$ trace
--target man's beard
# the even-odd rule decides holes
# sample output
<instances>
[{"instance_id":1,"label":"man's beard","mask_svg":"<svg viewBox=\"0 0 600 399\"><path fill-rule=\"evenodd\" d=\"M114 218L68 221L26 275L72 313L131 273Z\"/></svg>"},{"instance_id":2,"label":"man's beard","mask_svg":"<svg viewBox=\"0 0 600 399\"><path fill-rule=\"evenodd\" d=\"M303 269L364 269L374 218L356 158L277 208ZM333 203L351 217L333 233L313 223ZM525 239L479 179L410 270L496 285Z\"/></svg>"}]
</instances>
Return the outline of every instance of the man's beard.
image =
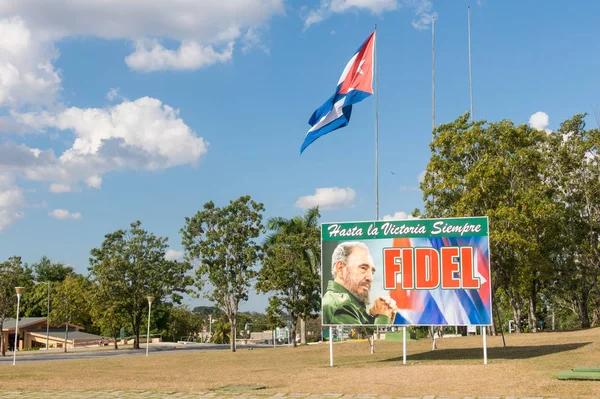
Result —
<instances>
[{"instance_id":1,"label":"man's beard","mask_svg":"<svg viewBox=\"0 0 600 399\"><path fill-rule=\"evenodd\" d=\"M345 288L349 291L358 299L366 305L368 305L370 301L369 295L370 293L370 283L365 282L360 280L356 281L352 277L354 276L346 271L345 276ZM364 292L360 292L359 289L363 287L369 288Z\"/></svg>"},{"instance_id":2,"label":"man's beard","mask_svg":"<svg viewBox=\"0 0 600 399\"><path fill-rule=\"evenodd\" d=\"M361 294L357 292L354 292L354 295L362 302L366 305L368 305L370 302L370 287L369 290L364 293Z\"/></svg>"}]
</instances>

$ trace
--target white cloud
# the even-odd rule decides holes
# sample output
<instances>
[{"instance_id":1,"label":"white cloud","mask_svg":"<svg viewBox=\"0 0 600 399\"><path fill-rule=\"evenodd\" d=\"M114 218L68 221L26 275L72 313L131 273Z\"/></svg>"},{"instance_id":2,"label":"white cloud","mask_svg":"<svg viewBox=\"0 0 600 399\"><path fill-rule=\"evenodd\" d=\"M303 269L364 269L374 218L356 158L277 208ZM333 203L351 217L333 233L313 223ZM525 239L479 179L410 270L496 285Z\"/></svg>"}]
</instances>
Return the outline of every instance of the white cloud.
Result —
<instances>
[{"instance_id":1,"label":"white cloud","mask_svg":"<svg viewBox=\"0 0 600 399\"><path fill-rule=\"evenodd\" d=\"M529 121L529 125L533 128L537 130L543 130L547 132L547 133L551 133L552 131L550 129L546 129L549 124L549 118L548 116L545 112L539 111L530 116Z\"/></svg>"},{"instance_id":2,"label":"white cloud","mask_svg":"<svg viewBox=\"0 0 600 399\"><path fill-rule=\"evenodd\" d=\"M420 172L418 176L418 182L421 183L422 183L427 172L425 169L424 171Z\"/></svg>"},{"instance_id":3,"label":"white cloud","mask_svg":"<svg viewBox=\"0 0 600 399\"><path fill-rule=\"evenodd\" d=\"M0 19L0 107L17 107L28 104L39 104L48 105L53 103L60 88L61 79L58 71L51 62L57 57L58 53L51 42L44 40L29 29L24 20L18 17Z\"/></svg>"},{"instance_id":4,"label":"white cloud","mask_svg":"<svg viewBox=\"0 0 600 399\"><path fill-rule=\"evenodd\" d=\"M395 212L395 213L391 215L387 215L383 216L383 220L406 220L406 219L410 220L415 219L419 219L407 213L402 211L399 212Z\"/></svg>"},{"instance_id":5,"label":"white cloud","mask_svg":"<svg viewBox=\"0 0 600 399\"><path fill-rule=\"evenodd\" d=\"M53 193L63 193L72 191L72 188L69 186L70 185L53 183L53 184L50 185L50 191Z\"/></svg>"},{"instance_id":6,"label":"white cloud","mask_svg":"<svg viewBox=\"0 0 600 399\"><path fill-rule=\"evenodd\" d=\"M184 41L177 50L173 50L167 49L155 40L151 41L143 40L137 42L135 52L126 57L125 61L131 69L139 71L148 72L171 69L176 70L192 70L211 65L219 62L224 63L232 59L233 51L233 42L230 42L224 50L220 53L214 50L213 46L202 46L195 42L191 41Z\"/></svg>"},{"instance_id":7,"label":"white cloud","mask_svg":"<svg viewBox=\"0 0 600 399\"><path fill-rule=\"evenodd\" d=\"M79 212L71 213L67 210L61 209L56 209L48 213L48 215L61 220L77 220L82 219L82 215Z\"/></svg>"},{"instance_id":8,"label":"white cloud","mask_svg":"<svg viewBox=\"0 0 600 399\"><path fill-rule=\"evenodd\" d=\"M423 30L428 29L429 25L431 25L433 18L437 18L437 13L432 12L433 8L433 3L429 0L405 0L405 4L409 7L414 8L414 16L412 24L413 27L418 30Z\"/></svg>"},{"instance_id":9,"label":"white cloud","mask_svg":"<svg viewBox=\"0 0 600 399\"><path fill-rule=\"evenodd\" d=\"M254 29L249 29L246 33L242 41L243 44L242 51L245 54L249 53L253 48L259 48L263 52L268 55L270 54L270 50L263 42L261 38L259 33Z\"/></svg>"},{"instance_id":10,"label":"white cloud","mask_svg":"<svg viewBox=\"0 0 600 399\"><path fill-rule=\"evenodd\" d=\"M301 197L296 201L295 206L303 209L307 209L318 205L321 210L328 210L352 207L356 194L354 190L350 188L343 188L332 187L328 188L317 188L315 194Z\"/></svg>"},{"instance_id":11,"label":"white cloud","mask_svg":"<svg viewBox=\"0 0 600 399\"><path fill-rule=\"evenodd\" d=\"M116 99L121 98L120 94L119 93L120 88L112 88L107 92L106 97L109 101L113 101Z\"/></svg>"},{"instance_id":12,"label":"white cloud","mask_svg":"<svg viewBox=\"0 0 600 399\"><path fill-rule=\"evenodd\" d=\"M184 252L182 251L178 251L170 249L168 250L167 250L165 255L165 259L170 260L175 260L180 261L184 259Z\"/></svg>"},{"instance_id":13,"label":"white cloud","mask_svg":"<svg viewBox=\"0 0 600 399\"><path fill-rule=\"evenodd\" d=\"M408 8L414 10L414 18L412 23L413 27L420 30L425 29L430 25L433 17L437 15L434 11L432 13L433 5L430 0L321 0L320 7L309 11L304 20L304 28L308 29L310 26L321 22L333 15L353 11L368 11L374 14L379 15L385 12L392 11L402 8Z\"/></svg>"},{"instance_id":14,"label":"white cloud","mask_svg":"<svg viewBox=\"0 0 600 399\"><path fill-rule=\"evenodd\" d=\"M49 181L55 184L66 185L83 180L88 187L100 188L103 174L121 169L153 170L188 164L196 165L201 157L207 152L208 144L187 126L179 116L178 111L154 98L145 97L132 101L125 101L120 104L105 108L91 108L85 109L73 107L56 114L45 112L28 114L26 120L37 126L73 131L75 138L72 146L57 158L51 150L43 151L22 146L10 145L0 145L0 156L4 153L12 154L12 158L4 159L0 158L0 167L4 161L5 166L20 170L28 180Z\"/></svg>"},{"instance_id":15,"label":"white cloud","mask_svg":"<svg viewBox=\"0 0 600 399\"><path fill-rule=\"evenodd\" d=\"M169 69L184 69L197 68L212 65L207 59L219 59L212 46L229 46L230 42L240 41L249 30L262 29L273 17L284 13L284 0L183 1L145 0L142 5L139 0L102 0L86 1L64 0L43 1L33 0L20 0L0 2L0 14L9 15L19 15L39 32L41 36L53 41L67 37L93 36L108 39L123 39L138 43L136 47L136 52L128 57L128 65L139 70L155 70L159 65ZM140 47L139 43L158 39L174 41L180 44L178 51L168 50L160 44ZM159 54L152 54L153 49ZM144 60L148 64L141 64Z\"/></svg>"},{"instance_id":16,"label":"white cloud","mask_svg":"<svg viewBox=\"0 0 600 399\"><path fill-rule=\"evenodd\" d=\"M95 176L91 176L85 179L85 182L88 187L97 189L101 188L102 183L102 179L100 176L94 175Z\"/></svg>"},{"instance_id":17,"label":"white cloud","mask_svg":"<svg viewBox=\"0 0 600 399\"><path fill-rule=\"evenodd\" d=\"M0 173L0 233L11 224L24 216L24 212L21 210L26 206L23 190L14 184L14 180L12 176L6 173Z\"/></svg>"}]
</instances>

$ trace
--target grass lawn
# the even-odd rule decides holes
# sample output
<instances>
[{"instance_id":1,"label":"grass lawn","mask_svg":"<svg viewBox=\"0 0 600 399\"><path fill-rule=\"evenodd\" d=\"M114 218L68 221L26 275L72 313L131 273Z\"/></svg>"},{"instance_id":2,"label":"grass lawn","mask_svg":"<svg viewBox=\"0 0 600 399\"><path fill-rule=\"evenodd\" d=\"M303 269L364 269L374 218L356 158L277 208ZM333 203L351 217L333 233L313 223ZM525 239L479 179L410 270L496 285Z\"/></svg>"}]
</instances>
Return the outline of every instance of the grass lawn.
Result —
<instances>
[{"instance_id":1,"label":"grass lawn","mask_svg":"<svg viewBox=\"0 0 600 399\"><path fill-rule=\"evenodd\" d=\"M407 341L407 365L402 365L402 342L376 341L375 354L371 355L367 342L346 342L334 344L334 368L329 367L329 344L289 348L240 350L236 353L221 351L186 353L168 352L151 354L148 358L141 356L120 358L21 363L15 366L3 365L0 369L0 391L18 389L99 390L208 391L231 385L265 386L267 390L261 392L378 394L400 396L442 395L447 396L536 396L570 398L600 398L600 381L561 381L554 378L556 372L580 366L600 366L600 327L584 331L506 335L507 348L501 348L501 337L487 337L489 365L483 365L482 336L476 336L438 339L437 351L431 351L431 340Z\"/></svg>"}]
</instances>

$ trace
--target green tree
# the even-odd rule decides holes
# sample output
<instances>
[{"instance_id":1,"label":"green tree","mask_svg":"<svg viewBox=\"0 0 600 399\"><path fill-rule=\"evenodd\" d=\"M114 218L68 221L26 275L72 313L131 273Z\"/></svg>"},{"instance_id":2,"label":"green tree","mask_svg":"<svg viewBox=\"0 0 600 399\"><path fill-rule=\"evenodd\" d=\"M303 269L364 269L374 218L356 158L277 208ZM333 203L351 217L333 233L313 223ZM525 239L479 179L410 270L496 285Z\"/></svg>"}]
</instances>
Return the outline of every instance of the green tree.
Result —
<instances>
[{"instance_id":1,"label":"green tree","mask_svg":"<svg viewBox=\"0 0 600 399\"><path fill-rule=\"evenodd\" d=\"M219 344L231 344L231 342L236 340L231 340L232 329L230 324L227 319L222 317L215 320L212 327L212 335L210 339L212 343Z\"/></svg>"},{"instance_id":2,"label":"green tree","mask_svg":"<svg viewBox=\"0 0 600 399\"><path fill-rule=\"evenodd\" d=\"M320 214L317 206L307 210L303 216L296 216L290 219L286 219L281 217L275 217L268 220L267 227L271 232L267 237L265 241L266 246L273 244L277 241L279 235L286 234L291 234L300 236L305 242L305 246L301 249L302 261L309 267L313 274L318 275L320 271L320 237L319 220ZM303 313L300 315L301 331L301 343L306 344L306 318L310 315L310 311L307 315ZM312 288L316 288L317 295L320 290L320 285ZM310 302L312 294L304 299Z\"/></svg>"},{"instance_id":3,"label":"green tree","mask_svg":"<svg viewBox=\"0 0 600 399\"><path fill-rule=\"evenodd\" d=\"M274 292L269 299L269 306L266 314L277 317L283 313L289 314L292 326L291 337L294 347L296 346L296 325L298 318L304 319L319 309L320 302L319 287L320 281L319 274L314 272L309 263L304 260L304 249L312 243L299 234L281 232L265 247L266 255L259 273L256 288L259 293Z\"/></svg>"},{"instance_id":4,"label":"green tree","mask_svg":"<svg viewBox=\"0 0 600 399\"><path fill-rule=\"evenodd\" d=\"M549 165L550 184L556 187L554 201L562 207L561 232L554 238L561 243L562 250L555 254L556 273L555 282L547 293L554 305L570 309L578 316L582 328L590 328L590 313L596 314L600 313L600 291L599 287L600 265L600 197L600 131L597 129L585 130L585 115L579 114L561 124L558 130L551 133L547 153L550 160Z\"/></svg>"},{"instance_id":5,"label":"green tree","mask_svg":"<svg viewBox=\"0 0 600 399\"><path fill-rule=\"evenodd\" d=\"M201 211L197 212L192 218L186 218L185 227L181 230L183 246L191 258L196 259L198 266L196 272L197 276L196 285L200 292L209 299L226 314L230 325L230 343L231 351L235 352L236 322L240 303L248 299L248 292L256 273L253 268L262 257L262 248L255 240L264 230L262 220L263 204L253 201L250 196L243 196L220 208L216 207L212 201L206 203Z\"/></svg>"},{"instance_id":6,"label":"green tree","mask_svg":"<svg viewBox=\"0 0 600 399\"><path fill-rule=\"evenodd\" d=\"M55 262L46 256L43 256L38 262L33 264L32 267L35 278L36 281L41 282L58 282L63 281L66 277L74 272L73 267L64 264L59 262Z\"/></svg>"},{"instance_id":7,"label":"green tree","mask_svg":"<svg viewBox=\"0 0 600 399\"><path fill-rule=\"evenodd\" d=\"M98 328L103 336L109 336L114 339L113 344L115 350L118 350L118 341L120 338L121 329L128 324L128 315L124 305L124 301L117 297L118 291L113 291L108 284L93 283L93 294L90 299L90 309L95 326Z\"/></svg>"},{"instance_id":8,"label":"green tree","mask_svg":"<svg viewBox=\"0 0 600 399\"><path fill-rule=\"evenodd\" d=\"M84 325L89 324L90 314L90 298L93 294L92 288L93 286L91 282L83 276L78 274L68 274L61 283L57 284L55 294L51 300L52 308L50 315L50 324L57 325L65 324L64 352L67 352L67 345L69 330L69 324Z\"/></svg>"},{"instance_id":9,"label":"green tree","mask_svg":"<svg viewBox=\"0 0 600 399\"><path fill-rule=\"evenodd\" d=\"M182 305L180 306L164 306L163 310L167 316L166 328L163 335L169 340L176 341L182 338L188 338L195 339L195 334L202 331L202 318L199 314L194 312L186 305Z\"/></svg>"},{"instance_id":10,"label":"green tree","mask_svg":"<svg viewBox=\"0 0 600 399\"><path fill-rule=\"evenodd\" d=\"M2 357L6 355L7 344L4 340L4 334L1 333L5 319L16 316L17 298L15 287L26 286L31 280L31 270L25 265L23 265L21 258L17 256L13 256L6 261L0 263L0 344Z\"/></svg>"},{"instance_id":11,"label":"green tree","mask_svg":"<svg viewBox=\"0 0 600 399\"><path fill-rule=\"evenodd\" d=\"M67 266L59 262L55 262L46 256L43 256L38 262L31 265L33 275L33 279L30 286L27 287L28 295L23 297L23 314L28 317L37 317L48 316L48 297L55 296L56 285L64 280L66 277L74 272L72 266Z\"/></svg>"},{"instance_id":12,"label":"green tree","mask_svg":"<svg viewBox=\"0 0 600 399\"><path fill-rule=\"evenodd\" d=\"M557 231L558 208L552 199L553 187L549 184L546 172L549 161L542 156L547 134L524 125L518 126L507 120L491 124L484 121L470 122L468 113L451 123L441 125L434 131L434 139L431 144L432 154L422 186L427 217L446 217L487 215L490 219L490 248L494 286L493 296L499 288L508 296L513 310L514 321L521 331L521 312L528 314L529 328L534 331L537 325L536 309L541 290L551 280L552 272L551 254L554 245L553 238Z\"/></svg>"},{"instance_id":13,"label":"green tree","mask_svg":"<svg viewBox=\"0 0 600 399\"><path fill-rule=\"evenodd\" d=\"M164 259L168 247L166 238L158 237L148 232L141 227L141 222L137 221L130 224L130 230L119 230L106 235L101 247L91 249L90 270L92 279L98 286L100 292L112 294L103 297L107 302L108 312L114 311L118 314L126 314L135 337L134 342L134 348L139 349L140 328L142 321L147 313L148 305L147 297L152 295L155 299L154 305L171 302L180 303L182 294L191 283L191 277L186 275L190 268L190 263Z\"/></svg>"}]
</instances>

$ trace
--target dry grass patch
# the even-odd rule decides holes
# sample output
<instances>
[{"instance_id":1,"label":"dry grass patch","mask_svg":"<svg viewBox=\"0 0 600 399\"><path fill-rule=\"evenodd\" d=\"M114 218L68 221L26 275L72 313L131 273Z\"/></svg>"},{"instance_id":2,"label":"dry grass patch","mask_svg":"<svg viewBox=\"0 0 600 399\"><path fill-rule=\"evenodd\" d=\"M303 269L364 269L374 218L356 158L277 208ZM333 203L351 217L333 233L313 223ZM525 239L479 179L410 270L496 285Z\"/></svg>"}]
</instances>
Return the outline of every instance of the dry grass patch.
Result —
<instances>
[{"instance_id":1,"label":"dry grass patch","mask_svg":"<svg viewBox=\"0 0 600 399\"><path fill-rule=\"evenodd\" d=\"M590 330L564 333L512 334L506 336L508 348L501 348L500 337L488 337L488 365L483 365L482 336L438 339L438 350L431 351L431 340L412 341L407 343L408 365L402 365L402 343L376 341L376 353L371 356L367 342L334 343L334 368L329 367L329 344L290 348L243 350L234 353L224 351L151 353L148 358L141 356L100 359L22 363L15 366L2 366L0 377L0 390L15 389L58 389L182 391L188 392L213 390L230 385L267 386L266 392L284 392L378 394L404 396L440 395L449 396L538 396L568 398L589 398L600 397L600 383L592 381L561 381L554 378L556 372L578 366L600 366L600 327Z\"/></svg>"}]
</instances>

